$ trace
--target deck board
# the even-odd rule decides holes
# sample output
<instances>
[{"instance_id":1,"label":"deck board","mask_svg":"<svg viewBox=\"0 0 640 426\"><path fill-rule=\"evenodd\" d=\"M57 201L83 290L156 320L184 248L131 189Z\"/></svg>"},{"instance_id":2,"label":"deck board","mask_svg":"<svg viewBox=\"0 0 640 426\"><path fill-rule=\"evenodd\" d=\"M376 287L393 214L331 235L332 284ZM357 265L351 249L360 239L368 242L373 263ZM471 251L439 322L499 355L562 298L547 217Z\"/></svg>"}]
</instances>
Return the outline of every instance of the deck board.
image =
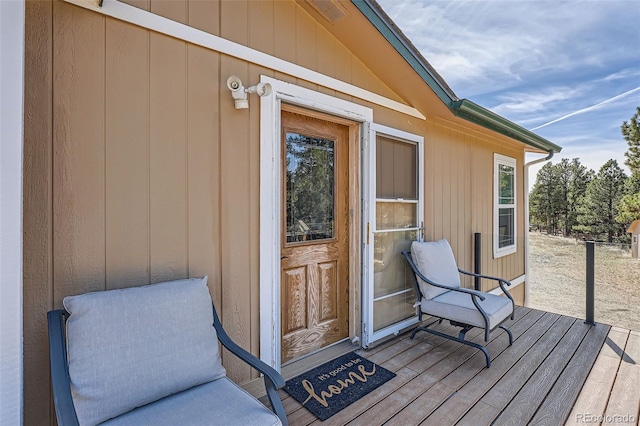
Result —
<instances>
[{"instance_id":1,"label":"deck board","mask_svg":"<svg viewBox=\"0 0 640 426\"><path fill-rule=\"evenodd\" d=\"M596 416L601 416L604 414L607 404L621 361L621 353L625 348L629 332L628 330L623 330L612 327L605 341L605 344L600 352L576 402L567 420L566 425L575 425L582 424L580 416L586 413Z\"/></svg>"},{"instance_id":2,"label":"deck board","mask_svg":"<svg viewBox=\"0 0 640 426\"><path fill-rule=\"evenodd\" d=\"M520 359L555 323L560 315L552 314L544 314L514 341L514 345L508 350L495 357L491 367L487 369L479 362L472 368L467 368L460 372L456 372L458 376L476 373L470 380L459 380L456 384L458 391L454 397L450 399L431 415L428 420L434 424L453 424L463 417L472 406L478 401L508 372L512 365ZM480 361L481 355L477 354L476 358ZM444 383L450 383L445 378Z\"/></svg>"},{"instance_id":3,"label":"deck board","mask_svg":"<svg viewBox=\"0 0 640 426\"><path fill-rule=\"evenodd\" d=\"M632 331L629 335L624 351L620 366L609 400L605 414L605 418L615 419L617 415L623 418L626 416L635 415L635 421L638 422L638 417L640 409L640 334Z\"/></svg>"},{"instance_id":4,"label":"deck board","mask_svg":"<svg viewBox=\"0 0 640 426\"><path fill-rule=\"evenodd\" d=\"M600 415L632 415L637 422L640 406L640 334L603 325L589 326L579 319L527 308L517 308L515 320L507 322L514 335L514 344L509 346L506 334L500 330L492 333L487 347L492 357L492 367L485 368L484 355L477 349L425 333L418 333L413 341L408 335L401 335L371 349L356 351L361 355L395 372L397 376L324 422L317 419L297 401L280 391L290 425L405 425L448 425L531 424L552 425L573 424L581 413ZM467 337L476 342L483 342L483 335L476 330L468 333ZM455 329L443 323L435 326L452 334Z\"/></svg>"},{"instance_id":5,"label":"deck board","mask_svg":"<svg viewBox=\"0 0 640 426\"><path fill-rule=\"evenodd\" d=\"M533 374L530 379L511 400L505 409L496 420L494 425L528 424L536 413L537 409L551 389L587 333L590 327L579 320L575 320L572 326Z\"/></svg>"},{"instance_id":6,"label":"deck board","mask_svg":"<svg viewBox=\"0 0 640 426\"><path fill-rule=\"evenodd\" d=\"M563 424L567 419L585 381L590 371L584 367L593 365L601 349L609 331L609 327L602 325L598 327L591 327L575 353L560 375L553 387L539 408L532 420L533 424L542 426Z\"/></svg>"}]
</instances>

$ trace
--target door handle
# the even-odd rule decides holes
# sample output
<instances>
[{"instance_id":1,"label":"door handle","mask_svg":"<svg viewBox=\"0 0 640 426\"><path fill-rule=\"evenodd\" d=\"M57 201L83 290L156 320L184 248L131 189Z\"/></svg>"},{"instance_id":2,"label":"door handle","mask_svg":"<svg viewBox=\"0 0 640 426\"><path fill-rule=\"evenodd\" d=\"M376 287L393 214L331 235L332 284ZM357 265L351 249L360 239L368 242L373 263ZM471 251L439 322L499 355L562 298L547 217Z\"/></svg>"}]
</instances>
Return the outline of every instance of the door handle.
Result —
<instances>
[{"instance_id":1,"label":"door handle","mask_svg":"<svg viewBox=\"0 0 640 426\"><path fill-rule=\"evenodd\" d=\"M283 256L281 256L281 260L283 260L289 258L289 256L285 255Z\"/></svg>"}]
</instances>

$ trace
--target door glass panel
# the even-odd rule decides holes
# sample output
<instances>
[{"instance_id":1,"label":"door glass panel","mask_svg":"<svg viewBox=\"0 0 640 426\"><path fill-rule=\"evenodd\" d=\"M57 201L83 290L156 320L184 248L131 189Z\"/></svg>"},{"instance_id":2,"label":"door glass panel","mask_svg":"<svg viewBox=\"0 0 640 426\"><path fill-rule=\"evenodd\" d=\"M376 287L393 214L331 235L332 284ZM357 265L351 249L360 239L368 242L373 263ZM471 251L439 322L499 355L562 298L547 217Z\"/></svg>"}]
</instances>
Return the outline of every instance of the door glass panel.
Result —
<instances>
[{"instance_id":1,"label":"door glass panel","mask_svg":"<svg viewBox=\"0 0 640 426\"><path fill-rule=\"evenodd\" d=\"M334 161L334 141L295 133L286 132L286 243L330 239L334 238L334 229L335 195L334 184L335 180Z\"/></svg>"},{"instance_id":2,"label":"door glass panel","mask_svg":"<svg viewBox=\"0 0 640 426\"><path fill-rule=\"evenodd\" d=\"M400 252L410 250L411 242L416 239L416 231L405 231L403 232L388 232L375 234L374 239L374 300L404 290L410 290L414 288L413 284L406 261Z\"/></svg>"},{"instance_id":3,"label":"door glass panel","mask_svg":"<svg viewBox=\"0 0 640 426\"><path fill-rule=\"evenodd\" d=\"M412 307L415 301L415 293L412 291L406 291L389 297L374 301L374 309L375 313L374 320L374 330L376 331L401 321L412 317L416 315L416 308Z\"/></svg>"},{"instance_id":4,"label":"door glass panel","mask_svg":"<svg viewBox=\"0 0 640 426\"><path fill-rule=\"evenodd\" d=\"M378 230L417 227L417 204L411 203L385 202L377 202L376 207L376 227Z\"/></svg>"}]
</instances>

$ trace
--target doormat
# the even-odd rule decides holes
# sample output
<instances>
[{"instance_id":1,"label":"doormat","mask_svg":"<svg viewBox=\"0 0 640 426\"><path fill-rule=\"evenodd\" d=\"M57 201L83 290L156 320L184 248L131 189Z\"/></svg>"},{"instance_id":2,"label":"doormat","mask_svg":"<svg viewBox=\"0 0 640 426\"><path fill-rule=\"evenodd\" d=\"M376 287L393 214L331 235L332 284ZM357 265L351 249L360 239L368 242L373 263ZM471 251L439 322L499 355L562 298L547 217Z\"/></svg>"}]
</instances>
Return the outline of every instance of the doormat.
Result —
<instances>
[{"instance_id":1,"label":"doormat","mask_svg":"<svg viewBox=\"0 0 640 426\"><path fill-rule=\"evenodd\" d=\"M288 393L310 411L318 418L323 421L327 419L369 393L395 376L396 374L358 355L354 351L326 363L287 381L285 389Z\"/></svg>"}]
</instances>

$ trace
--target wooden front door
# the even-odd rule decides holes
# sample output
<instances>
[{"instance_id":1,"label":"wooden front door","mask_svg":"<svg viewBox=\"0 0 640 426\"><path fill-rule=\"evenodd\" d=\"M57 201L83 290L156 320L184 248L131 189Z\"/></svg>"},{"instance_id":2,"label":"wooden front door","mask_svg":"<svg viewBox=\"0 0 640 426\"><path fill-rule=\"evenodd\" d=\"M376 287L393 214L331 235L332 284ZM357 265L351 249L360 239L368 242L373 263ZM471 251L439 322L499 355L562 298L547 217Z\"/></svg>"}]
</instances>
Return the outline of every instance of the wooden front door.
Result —
<instances>
[{"instance_id":1,"label":"wooden front door","mask_svg":"<svg viewBox=\"0 0 640 426\"><path fill-rule=\"evenodd\" d=\"M349 130L348 126L283 110L282 115L282 212L281 261L281 359L283 363L314 351L348 337L349 221L348 215L349 203L348 159Z\"/></svg>"}]
</instances>

